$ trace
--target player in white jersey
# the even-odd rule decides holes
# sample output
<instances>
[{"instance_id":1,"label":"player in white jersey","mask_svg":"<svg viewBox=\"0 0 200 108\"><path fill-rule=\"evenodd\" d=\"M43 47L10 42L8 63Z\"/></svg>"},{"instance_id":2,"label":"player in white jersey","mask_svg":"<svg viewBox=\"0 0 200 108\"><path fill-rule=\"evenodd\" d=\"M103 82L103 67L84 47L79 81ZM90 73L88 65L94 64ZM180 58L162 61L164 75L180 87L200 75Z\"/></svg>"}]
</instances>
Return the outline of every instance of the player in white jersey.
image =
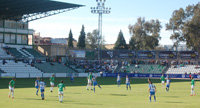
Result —
<instances>
[{"instance_id":1,"label":"player in white jersey","mask_svg":"<svg viewBox=\"0 0 200 108\"><path fill-rule=\"evenodd\" d=\"M193 77L191 75L191 95L189 96L195 96L195 90L194 92L195 85L195 81Z\"/></svg>"},{"instance_id":2,"label":"player in white jersey","mask_svg":"<svg viewBox=\"0 0 200 108\"><path fill-rule=\"evenodd\" d=\"M148 79L149 85L149 92L150 94L149 99L151 103L151 96L154 96L154 101L156 101L156 97L155 94L156 90L156 86L154 85L150 79Z\"/></svg>"},{"instance_id":3,"label":"player in white jersey","mask_svg":"<svg viewBox=\"0 0 200 108\"><path fill-rule=\"evenodd\" d=\"M9 83L9 99L12 94L12 99L14 99L14 93L15 83L16 79L14 77Z\"/></svg>"},{"instance_id":4,"label":"player in white jersey","mask_svg":"<svg viewBox=\"0 0 200 108\"><path fill-rule=\"evenodd\" d=\"M43 101L44 99L44 93L46 84L45 83L42 78L39 84L41 93L41 97Z\"/></svg>"},{"instance_id":5,"label":"player in white jersey","mask_svg":"<svg viewBox=\"0 0 200 108\"><path fill-rule=\"evenodd\" d=\"M50 88L50 92L53 92L54 85L55 79L55 75L53 74L50 78L50 83L51 87Z\"/></svg>"},{"instance_id":6,"label":"player in white jersey","mask_svg":"<svg viewBox=\"0 0 200 108\"><path fill-rule=\"evenodd\" d=\"M171 81L169 77L167 77L166 84L166 91L168 92L170 87L170 83Z\"/></svg>"},{"instance_id":7,"label":"player in white jersey","mask_svg":"<svg viewBox=\"0 0 200 108\"><path fill-rule=\"evenodd\" d=\"M126 87L128 91L128 86L131 91L130 80L127 74L126 77Z\"/></svg>"},{"instance_id":8,"label":"player in white jersey","mask_svg":"<svg viewBox=\"0 0 200 108\"><path fill-rule=\"evenodd\" d=\"M165 78L163 73L160 79L161 79L162 88L163 87L164 89L165 82Z\"/></svg>"},{"instance_id":9,"label":"player in white jersey","mask_svg":"<svg viewBox=\"0 0 200 108\"><path fill-rule=\"evenodd\" d=\"M90 72L87 78L88 82L86 89L89 90L88 87L92 88L90 89L93 90L92 87L92 79L93 77L91 72Z\"/></svg>"},{"instance_id":10,"label":"player in white jersey","mask_svg":"<svg viewBox=\"0 0 200 108\"><path fill-rule=\"evenodd\" d=\"M121 81L121 79L120 74L118 74L117 79L117 84L119 88Z\"/></svg>"}]
</instances>

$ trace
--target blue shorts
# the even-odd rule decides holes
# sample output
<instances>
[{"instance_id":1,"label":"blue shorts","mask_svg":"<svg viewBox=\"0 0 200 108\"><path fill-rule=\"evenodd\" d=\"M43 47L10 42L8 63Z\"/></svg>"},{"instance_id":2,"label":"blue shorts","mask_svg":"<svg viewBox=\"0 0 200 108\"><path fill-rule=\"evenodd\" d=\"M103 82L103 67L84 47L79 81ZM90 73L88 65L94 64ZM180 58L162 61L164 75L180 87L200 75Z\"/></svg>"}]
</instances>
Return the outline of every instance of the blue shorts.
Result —
<instances>
[{"instance_id":1,"label":"blue shorts","mask_svg":"<svg viewBox=\"0 0 200 108\"><path fill-rule=\"evenodd\" d=\"M128 86L130 86L130 82L125 84Z\"/></svg>"},{"instance_id":2,"label":"blue shorts","mask_svg":"<svg viewBox=\"0 0 200 108\"><path fill-rule=\"evenodd\" d=\"M150 91L150 95L155 95L155 91Z\"/></svg>"},{"instance_id":3,"label":"blue shorts","mask_svg":"<svg viewBox=\"0 0 200 108\"><path fill-rule=\"evenodd\" d=\"M167 84L166 87L169 88L170 86L170 84Z\"/></svg>"},{"instance_id":4,"label":"blue shorts","mask_svg":"<svg viewBox=\"0 0 200 108\"><path fill-rule=\"evenodd\" d=\"M122 81L118 80L117 83L120 83Z\"/></svg>"},{"instance_id":5,"label":"blue shorts","mask_svg":"<svg viewBox=\"0 0 200 108\"><path fill-rule=\"evenodd\" d=\"M93 82L93 86L99 85L97 83L97 82Z\"/></svg>"},{"instance_id":6,"label":"blue shorts","mask_svg":"<svg viewBox=\"0 0 200 108\"><path fill-rule=\"evenodd\" d=\"M44 89L40 89L41 93L42 92L46 91Z\"/></svg>"},{"instance_id":7,"label":"blue shorts","mask_svg":"<svg viewBox=\"0 0 200 108\"><path fill-rule=\"evenodd\" d=\"M40 86L35 86L36 89L40 88L38 87Z\"/></svg>"}]
</instances>

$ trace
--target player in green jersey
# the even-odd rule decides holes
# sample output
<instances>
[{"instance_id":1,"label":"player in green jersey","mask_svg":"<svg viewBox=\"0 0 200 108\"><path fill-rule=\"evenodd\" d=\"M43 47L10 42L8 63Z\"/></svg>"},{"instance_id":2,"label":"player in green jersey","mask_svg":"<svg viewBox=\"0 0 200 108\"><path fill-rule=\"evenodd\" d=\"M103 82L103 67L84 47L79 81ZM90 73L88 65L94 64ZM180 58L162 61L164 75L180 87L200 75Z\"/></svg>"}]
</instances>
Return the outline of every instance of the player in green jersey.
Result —
<instances>
[{"instance_id":1,"label":"player in green jersey","mask_svg":"<svg viewBox=\"0 0 200 108\"><path fill-rule=\"evenodd\" d=\"M63 88L65 91L65 86L63 81L61 81L58 85L58 89L59 101L62 102L63 100L63 96L64 92L63 94Z\"/></svg>"},{"instance_id":2,"label":"player in green jersey","mask_svg":"<svg viewBox=\"0 0 200 108\"><path fill-rule=\"evenodd\" d=\"M91 72L90 72L87 79L88 79L88 83L86 89L89 90L88 88L90 85L90 87L92 91L92 79L93 77Z\"/></svg>"},{"instance_id":3,"label":"player in green jersey","mask_svg":"<svg viewBox=\"0 0 200 108\"><path fill-rule=\"evenodd\" d=\"M160 77L162 86L163 88L165 85L165 78L163 74L162 73L161 79Z\"/></svg>"},{"instance_id":4,"label":"player in green jersey","mask_svg":"<svg viewBox=\"0 0 200 108\"><path fill-rule=\"evenodd\" d=\"M191 96L195 96L194 85L195 87L195 79L194 81L193 77L191 77Z\"/></svg>"},{"instance_id":5,"label":"player in green jersey","mask_svg":"<svg viewBox=\"0 0 200 108\"><path fill-rule=\"evenodd\" d=\"M16 79L14 77L9 83L9 99L12 93L12 99L14 99L14 93L15 83Z\"/></svg>"},{"instance_id":6,"label":"player in green jersey","mask_svg":"<svg viewBox=\"0 0 200 108\"><path fill-rule=\"evenodd\" d=\"M51 87L50 88L50 92L53 92L54 85L55 79L55 75L53 74L50 78L50 83Z\"/></svg>"}]
</instances>

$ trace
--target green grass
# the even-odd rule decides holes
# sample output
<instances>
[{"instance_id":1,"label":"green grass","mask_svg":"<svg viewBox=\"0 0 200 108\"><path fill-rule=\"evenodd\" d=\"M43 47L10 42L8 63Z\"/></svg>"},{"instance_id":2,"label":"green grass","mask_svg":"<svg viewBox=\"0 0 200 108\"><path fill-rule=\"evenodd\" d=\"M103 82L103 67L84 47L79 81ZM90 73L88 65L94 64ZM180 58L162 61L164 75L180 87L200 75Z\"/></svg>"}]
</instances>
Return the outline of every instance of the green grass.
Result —
<instances>
[{"instance_id":1,"label":"green grass","mask_svg":"<svg viewBox=\"0 0 200 108\"><path fill-rule=\"evenodd\" d=\"M0 79L0 108L68 108L126 108L199 108L200 104L199 101L200 97L199 92L200 91L199 82L196 82L196 86L195 90L197 95L195 96L190 96L190 81L177 80L173 80L171 85L170 92L166 92L164 88L162 88L159 80L153 80L157 88L157 92L156 94L157 98L157 102L149 102L148 95L149 97L148 89L148 85L146 79L132 79L132 91L127 91L123 83L119 88L115 85L116 81L116 78L99 78L98 81L102 86L102 89L96 88L96 93L93 93L93 91L86 91L86 78L76 78L74 83L70 83L69 79L64 79L62 78L65 82L66 86L66 90L64 92L64 103L59 103L58 101L57 88L54 88L54 92L52 93L49 92L49 87L46 88L45 96L46 98L44 101L38 96L35 95L35 88L33 87L35 79L16 79L15 99L13 100L8 98L8 90L7 88L9 79ZM45 79L46 82L49 83L48 79ZM61 79L59 78L57 81ZM124 84L124 79L123 82Z\"/></svg>"}]
</instances>

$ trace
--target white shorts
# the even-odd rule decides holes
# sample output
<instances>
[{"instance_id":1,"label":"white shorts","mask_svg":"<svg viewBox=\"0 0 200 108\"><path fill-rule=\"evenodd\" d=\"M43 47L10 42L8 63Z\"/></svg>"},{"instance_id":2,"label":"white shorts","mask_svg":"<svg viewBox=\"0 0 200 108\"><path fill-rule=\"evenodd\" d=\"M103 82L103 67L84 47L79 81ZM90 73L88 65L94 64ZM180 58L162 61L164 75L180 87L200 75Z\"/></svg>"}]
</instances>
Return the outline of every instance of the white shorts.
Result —
<instances>
[{"instance_id":1,"label":"white shorts","mask_svg":"<svg viewBox=\"0 0 200 108\"><path fill-rule=\"evenodd\" d=\"M191 85L191 89L194 89L194 85Z\"/></svg>"},{"instance_id":2,"label":"white shorts","mask_svg":"<svg viewBox=\"0 0 200 108\"><path fill-rule=\"evenodd\" d=\"M93 82L89 79L88 80L88 84L91 83Z\"/></svg>"},{"instance_id":3,"label":"white shorts","mask_svg":"<svg viewBox=\"0 0 200 108\"><path fill-rule=\"evenodd\" d=\"M161 81L162 84L166 83L164 82L166 81Z\"/></svg>"},{"instance_id":4,"label":"white shorts","mask_svg":"<svg viewBox=\"0 0 200 108\"><path fill-rule=\"evenodd\" d=\"M9 86L9 90L12 91L14 91L14 87Z\"/></svg>"},{"instance_id":5,"label":"white shorts","mask_svg":"<svg viewBox=\"0 0 200 108\"><path fill-rule=\"evenodd\" d=\"M63 91L58 91L59 96L60 95L63 95L64 94Z\"/></svg>"},{"instance_id":6,"label":"white shorts","mask_svg":"<svg viewBox=\"0 0 200 108\"><path fill-rule=\"evenodd\" d=\"M51 84L49 85L54 86L54 83L52 82L49 83Z\"/></svg>"}]
</instances>

